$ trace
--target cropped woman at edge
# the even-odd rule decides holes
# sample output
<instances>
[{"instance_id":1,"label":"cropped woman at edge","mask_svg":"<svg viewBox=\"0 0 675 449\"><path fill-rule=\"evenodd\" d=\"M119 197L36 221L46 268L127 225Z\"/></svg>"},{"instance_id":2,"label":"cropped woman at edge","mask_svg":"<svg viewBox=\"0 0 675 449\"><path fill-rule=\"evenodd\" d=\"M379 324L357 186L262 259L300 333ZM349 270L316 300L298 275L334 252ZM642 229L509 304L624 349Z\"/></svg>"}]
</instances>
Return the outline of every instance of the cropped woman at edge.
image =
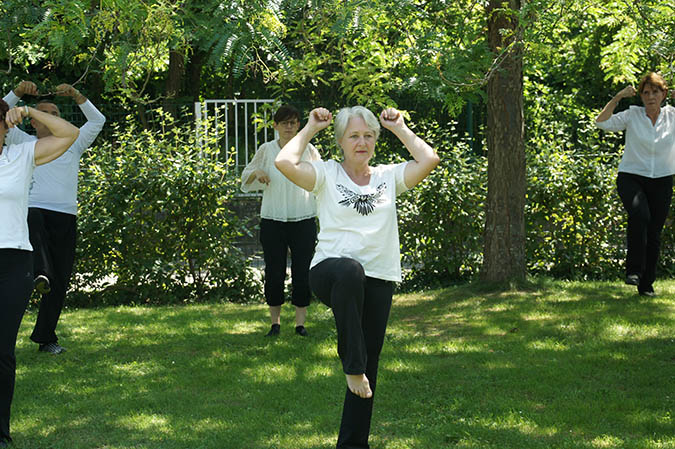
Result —
<instances>
[{"instance_id":1,"label":"cropped woman at edge","mask_svg":"<svg viewBox=\"0 0 675 449\"><path fill-rule=\"evenodd\" d=\"M302 150L313 136L330 125L333 115L322 107L310 112L308 123L280 152L275 163L281 172L297 185L316 194L320 232L310 274L310 284L317 297L332 310L336 323L339 354L346 377L347 387L337 445L341 449L368 448L368 442L379 358L383 343L393 294L393 283L401 280L401 272L395 196L420 183L439 163L439 158L433 149L407 127L399 111L390 108L381 112L379 120L364 106L340 109L335 121L335 138L343 153L343 161L328 160L309 163L301 160ZM370 166L380 129L380 124L395 134L409 151L414 160L398 164Z\"/></svg>"},{"instance_id":2,"label":"cropped woman at edge","mask_svg":"<svg viewBox=\"0 0 675 449\"><path fill-rule=\"evenodd\" d=\"M30 244L27 221L29 188L35 166L47 163L55 159L65 152L75 141L79 132L77 128L63 119L27 106L9 109L7 103L0 99L0 193L0 285L0 447L6 447L11 440L10 433L10 410L14 389L16 373L15 347L19 328L33 286L32 257L32 248ZM48 127L52 135L33 141L15 145L3 146L9 129L21 123L27 116Z\"/></svg>"},{"instance_id":3,"label":"cropped woman at edge","mask_svg":"<svg viewBox=\"0 0 675 449\"><path fill-rule=\"evenodd\" d=\"M625 149L618 168L617 191L628 214L626 272L625 283L636 286L639 294L643 296L655 296L653 285L656 277L656 268L660 251L661 233L670 208L673 186L672 176L675 172L675 108L663 104L668 94L668 88L664 79L657 73L648 73L641 81L637 90L631 86L625 87L608 102L596 119L596 125L603 130L616 132L625 130ZM613 115L614 110L621 99L634 96L639 93L644 107L632 106L626 110Z\"/></svg>"}]
</instances>

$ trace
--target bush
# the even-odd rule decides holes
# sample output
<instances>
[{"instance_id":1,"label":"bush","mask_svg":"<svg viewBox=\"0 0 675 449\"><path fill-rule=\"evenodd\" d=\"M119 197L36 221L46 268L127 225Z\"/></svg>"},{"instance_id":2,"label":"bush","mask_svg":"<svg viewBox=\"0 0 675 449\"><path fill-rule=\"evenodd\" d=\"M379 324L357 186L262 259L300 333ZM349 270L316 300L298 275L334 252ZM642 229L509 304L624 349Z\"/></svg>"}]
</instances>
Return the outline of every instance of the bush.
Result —
<instances>
[{"instance_id":1,"label":"bush","mask_svg":"<svg viewBox=\"0 0 675 449\"><path fill-rule=\"evenodd\" d=\"M531 119L526 149L528 186L525 210L527 268L529 273L568 279L617 279L624 270L626 215L616 191L615 180L624 138L621 134L605 134L594 126L592 111L577 109L577 119L572 126L568 116L574 105L561 97L558 101L559 109L538 110L537 119ZM482 263L484 216L487 180L487 159L472 153L467 141L454 134L452 127L440 127L433 123L418 123L415 131L437 149L442 162L423 183L401 197L398 202L399 226L404 272L403 289L443 285L472 278L480 269ZM671 274L675 271L675 235L669 219L663 232L662 251L659 267L660 275ZM529 112L537 112L536 104Z\"/></svg>"},{"instance_id":2,"label":"bush","mask_svg":"<svg viewBox=\"0 0 675 449\"><path fill-rule=\"evenodd\" d=\"M260 289L242 254L235 246L235 239L245 232L238 217L230 210L239 182L216 157L220 150L212 140L198 145L193 125L178 125L168 114L158 113L157 131L142 130L131 120L126 128L115 128L113 139L88 152L82 164L80 195L78 259L74 284L76 302L102 304L135 302L164 303L206 300L210 298L222 298L231 301L245 301L258 298Z\"/></svg>"},{"instance_id":3,"label":"bush","mask_svg":"<svg viewBox=\"0 0 675 449\"><path fill-rule=\"evenodd\" d=\"M437 150L441 158L441 162L425 181L401 197L398 202L399 226L404 274L403 289L443 285L473 276L479 269L482 263L482 235L484 224L484 207L487 184L487 159L471 155L469 143L455 135L454 127L446 128L435 123L417 125L415 131Z\"/></svg>"}]
</instances>

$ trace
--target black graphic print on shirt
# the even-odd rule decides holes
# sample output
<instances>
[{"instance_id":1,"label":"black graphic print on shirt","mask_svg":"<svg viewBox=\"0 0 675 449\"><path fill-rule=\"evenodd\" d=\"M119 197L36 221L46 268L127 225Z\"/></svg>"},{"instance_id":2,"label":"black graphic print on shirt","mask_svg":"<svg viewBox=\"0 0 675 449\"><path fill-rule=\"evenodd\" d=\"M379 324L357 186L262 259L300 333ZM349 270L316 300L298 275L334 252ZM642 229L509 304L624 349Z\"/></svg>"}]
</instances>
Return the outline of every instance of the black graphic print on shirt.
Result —
<instances>
[{"instance_id":1,"label":"black graphic print on shirt","mask_svg":"<svg viewBox=\"0 0 675 449\"><path fill-rule=\"evenodd\" d=\"M355 210L361 215L365 216L371 213L378 204L384 201L381 197L386 189L386 183L383 182L377 186L377 192L370 194L359 194L340 184L336 184L336 188L342 195L344 199L337 204L348 207L353 204Z\"/></svg>"}]
</instances>

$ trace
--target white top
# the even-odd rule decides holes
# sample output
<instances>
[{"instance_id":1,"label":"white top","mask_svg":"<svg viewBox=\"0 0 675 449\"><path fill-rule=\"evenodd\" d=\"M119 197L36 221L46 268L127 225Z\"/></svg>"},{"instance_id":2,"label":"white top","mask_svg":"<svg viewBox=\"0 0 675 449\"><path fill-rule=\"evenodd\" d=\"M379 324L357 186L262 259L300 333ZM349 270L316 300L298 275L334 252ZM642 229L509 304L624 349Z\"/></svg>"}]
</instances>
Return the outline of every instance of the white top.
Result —
<instances>
[{"instance_id":1,"label":"white top","mask_svg":"<svg viewBox=\"0 0 675 449\"><path fill-rule=\"evenodd\" d=\"M607 120L603 122L596 122L597 126L603 130L616 132L626 130L625 149L619 167L619 172L629 173L651 178L658 178L675 174L675 108L667 105L662 108L656 122L653 126L651 120L647 115L644 107L632 106L627 110L614 114Z\"/></svg>"},{"instance_id":2,"label":"white top","mask_svg":"<svg viewBox=\"0 0 675 449\"><path fill-rule=\"evenodd\" d=\"M295 222L316 216L316 202L313 195L289 181L274 165L274 161L281 149L277 139L261 145L252 159L242 172L241 181L241 191L246 192L263 190L263 195L260 214L261 218L285 222ZM316 149L312 144L308 144L302 156L302 161L320 161L321 157ZM263 184L256 179L248 185L245 181L258 169L263 170L270 178L269 185Z\"/></svg>"},{"instance_id":3,"label":"white top","mask_svg":"<svg viewBox=\"0 0 675 449\"><path fill-rule=\"evenodd\" d=\"M32 247L30 243L27 220L28 210L28 197L31 180L36 165L34 156L35 142L29 142L21 144L4 146L0 155L0 248L6 249L11 248L32 251Z\"/></svg>"},{"instance_id":4,"label":"white top","mask_svg":"<svg viewBox=\"0 0 675 449\"><path fill-rule=\"evenodd\" d=\"M33 184L30 191L29 206L75 215L77 214L77 199L79 164L81 156L93 142L102 129L106 120L105 116L88 100L79 106L87 119L86 123L80 128L79 136L70 148L58 158L35 169L33 177ZM5 139L8 144L33 141L37 138L22 131L17 128L12 128ZM12 108L20 99L11 91L4 99Z\"/></svg>"},{"instance_id":5,"label":"white top","mask_svg":"<svg viewBox=\"0 0 675 449\"><path fill-rule=\"evenodd\" d=\"M320 230L311 268L326 258L345 257L354 259L361 263L367 276L384 280L401 282L400 250L395 197L407 190L404 180L404 172L407 162L372 167L369 185L361 186L354 183L337 161L312 162L316 173L316 180L313 192L317 199Z\"/></svg>"}]
</instances>

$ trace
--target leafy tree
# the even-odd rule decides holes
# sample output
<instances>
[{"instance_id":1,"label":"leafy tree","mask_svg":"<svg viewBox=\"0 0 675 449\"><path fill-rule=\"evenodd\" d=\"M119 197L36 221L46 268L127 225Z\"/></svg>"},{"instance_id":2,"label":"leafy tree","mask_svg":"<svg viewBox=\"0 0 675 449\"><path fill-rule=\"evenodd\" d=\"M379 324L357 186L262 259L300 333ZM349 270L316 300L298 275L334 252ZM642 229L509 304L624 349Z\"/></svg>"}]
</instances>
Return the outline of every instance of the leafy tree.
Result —
<instances>
[{"instance_id":1,"label":"leafy tree","mask_svg":"<svg viewBox=\"0 0 675 449\"><path fill-rule=\"evenodd\" d=\"M230 90L234 91L234 80L245 70L264 70L271 60L284 65L288 53L278 37L285 32L278 19L278 3L267 0L226 2L215 0L182 1L156 0L146 2L139 0L49 0L44 2L19 0L5 0L1 7L3 28L9 37L7 47L0 50L0 62L7 62L7 74L15 79L38 73L41 79L48 78L49 67L58 67L59 76L70 76L78 80L85 77L98 77L108 96L139 102L146 102L162 98L173 99L186 96L195 99L199 98L203 72L226 72Z\"/></svg>"}]
</instances>

